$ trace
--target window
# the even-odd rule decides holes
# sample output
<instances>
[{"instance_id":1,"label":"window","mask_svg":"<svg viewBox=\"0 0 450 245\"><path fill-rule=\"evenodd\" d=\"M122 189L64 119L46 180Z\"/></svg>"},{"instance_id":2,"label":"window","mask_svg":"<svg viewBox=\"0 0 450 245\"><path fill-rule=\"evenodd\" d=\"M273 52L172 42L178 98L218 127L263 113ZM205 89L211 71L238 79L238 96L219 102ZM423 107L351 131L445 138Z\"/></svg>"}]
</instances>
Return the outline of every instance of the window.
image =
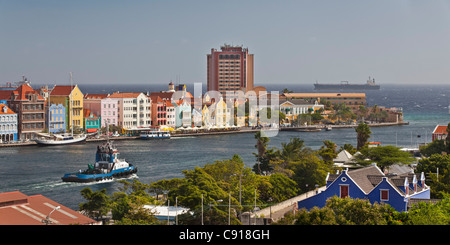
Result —
<instances>
[{"instance_id":1,"label":"window","mask_svg":"<svg viewBox=\"0 0 450 245\"><path fill-rule=\"evenodd\" d=\"M380 200L383 201L389 201L389 190L380 190Z\"/></svg>"}]
</instances>

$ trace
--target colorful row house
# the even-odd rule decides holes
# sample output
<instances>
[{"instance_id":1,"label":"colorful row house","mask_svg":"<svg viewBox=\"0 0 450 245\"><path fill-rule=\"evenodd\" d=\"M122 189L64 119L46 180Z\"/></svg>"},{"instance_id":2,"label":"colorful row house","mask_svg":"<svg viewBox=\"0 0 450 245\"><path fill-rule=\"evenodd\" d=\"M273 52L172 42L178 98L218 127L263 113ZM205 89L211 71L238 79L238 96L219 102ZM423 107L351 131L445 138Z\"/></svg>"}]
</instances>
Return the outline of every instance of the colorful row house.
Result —
<instances>
[{"instance_id":1,"label":"colorful row house","mask_svg":"<svg viewBox=\"0 0 450 245\"><path fill-rule=\"evenodd\" d=\"M56 104L62 104L66 108L65 113L66 130L71 130L72 127L77 127L81 129L85 128L84 127L83 108L83 94L77 85L72 86L70 85L55 85L50 94L49 102L51 105Z\"/></svg>"},{"instance_id":2,"label":"colorful row house","mask_svg":"<svg viewBox=\"0 0 450 245\"><path fill-rule=\"evenodd\" d=\"M64 105L60 104L51 104L48 110L48 115L46 119L46 124L48 128L49 133L65 133L66 131L66 111Z\"/></svg>"},{"instance_id":3,"label":"colorful row house","mask_svg":"<svg viewBox=\"0 0 450 245\"><path fill-rule=\"evenodd\" d=\"M97 116L89 109L83 109L84 117L85 133L93 133L101 130L101 118Z\"/></svg>"},{"instance_id":4,"label":"colorful row house","mask_svg":"<svg viewBox=\"0 0 450 245\"><path fill-rule=\"evenodd\" d=\"M353 170L344 170L336 174L328 174L326 181L326 185L324 190L297 203L299 209L302 208L310 209L316 206L320 208L324 207L327 199L334 196L342 198L350 197L351 198L366 199L372 203L384 203L388 204L396 210L400 212L408 210L411 205L421 201L430 201L430 189L425 183L425 176L423 172L419 175L412 173L406 173L401 175L389 174L385 174L374 164L370 166Z\"/></svg>"},{"instance_id":5,"label":"colorful row house","mask_svg":"<svg viewBox=\"0 0 450 245\"><path fill-rule=\"evenodd\" d=\"M17 129L18 127L17 114L11 110L8 106L4 104L0 104L0 143L4 143L8 142L17 141Z\"/></svg>"}]
</instances>

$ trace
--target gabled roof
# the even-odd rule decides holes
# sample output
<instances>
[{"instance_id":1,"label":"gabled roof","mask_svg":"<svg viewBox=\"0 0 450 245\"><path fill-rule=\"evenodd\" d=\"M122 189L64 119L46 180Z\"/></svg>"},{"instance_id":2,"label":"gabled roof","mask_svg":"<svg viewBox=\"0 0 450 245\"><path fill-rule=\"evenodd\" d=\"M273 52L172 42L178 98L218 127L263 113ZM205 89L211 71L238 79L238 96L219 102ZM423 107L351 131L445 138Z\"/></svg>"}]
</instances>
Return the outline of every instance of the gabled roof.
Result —
<instances>
[{"instance_id":1,"label":"gabled roof","mask_svg":"<svg viewBox=\"0 0 450 245\"><path fill-rule=\"evenodd\" d=\"M92 112L92 117L95 117L93 118L98 117L89 109L83 109L83 117L85 118L89 118L91 115Z\"/></svg>"},{"instance_id":2,"label":"gabled roof","mask_svg":"<svg viewBox=\"0 0 450 245\"><path fill-rule=\"evenodd\" d=\"M353 157L348 151L344 150L340 152L339 152L337 156L333 161L333 162L338 163L347 163L352 161L353 159Z\"/></svg>"},{"instance_id":3,"label":"gabled roof","mask_svg":"<svg viewBox=\"0 0 450 245\"><path fill-rule=\"evenodd\" d=\"M109 94L85 94L84 97L84 99L103 99L109 96Z\"/></svg>"},{"instance_id":4,"label":"gabled roof","mask_svg":"<svg viewBox=\"0 0 450 245\"><path fill-rule=\"evenodd\" d=\"M3 104L0 104L0 115L11 114L16 114L15 112L10 109L10 108ZM4 108L6 107L7 108L6 112L4 112Z\"/></svg>"},{"instance_id":5,"label":"gabled roof","mask_svg":"<svg viewBox=\"0 0 450 245\"><path fill-rule=\"evenodd\" d=\"M447 134L447 125L437 125L434 130L433 133L434 134Z\"/></svg>"},{"instance_id":6,"label":"gabled roof","mask_svg":"<svg viewBox=\"0 0 450 245\"><path fill-rule=\"evenodd\" d=\"M72 91L77 85L55 85L50 94L52 96L69 96Z\"/></svg>"},{"instance_id":7,"label":"gabled roof","mask_svg":"<svg viewBox=\"0 0 450 245\"><path fill-rule=\"evenodd\" d=\"M363 191L367 194L368 193L374 188L374 186L372 182L373 180L373 176L379 176L384 177L384 175L382 171L375 165L371 165L371 166L350 171L348 171L348 174L353 180L361 189Z\"/></svg>"},{"instance_id":8,"label":"gabled roof","mask_svg":"<svg viewBox=\"0 0 450 245\"><path fill-rule=\"evenodd\" d=\"M39 95L40 94L28 85L26 84L24 84L20 86L14 91L12 91L15 97L16 96L15 100L20 101L28 101L27 95L32 94L33 94L37 96L37 100L40 100L45 101L45 99Z\"/></svg>"}]
</instances>

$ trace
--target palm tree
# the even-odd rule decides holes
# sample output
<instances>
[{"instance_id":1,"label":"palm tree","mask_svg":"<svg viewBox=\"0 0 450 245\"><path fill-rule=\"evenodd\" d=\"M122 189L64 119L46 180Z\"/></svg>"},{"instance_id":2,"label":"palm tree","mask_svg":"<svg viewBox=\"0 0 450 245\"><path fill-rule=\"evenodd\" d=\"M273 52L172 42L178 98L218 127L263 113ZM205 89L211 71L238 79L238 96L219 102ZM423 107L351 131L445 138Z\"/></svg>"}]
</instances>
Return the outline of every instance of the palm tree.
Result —
<instances>
[{"instance_id":1,"label":"palm tree","mask_svg":"<svg viewBox=\"0 0 450 245\"><path fill-rule=\"evenodd\" d=\"M364 123L360 123L356 128L355 130L357 133L357 150L360 150L363 146L367 144L371 134L372 133L368 125Z\"/></svg>"}]
</instances>

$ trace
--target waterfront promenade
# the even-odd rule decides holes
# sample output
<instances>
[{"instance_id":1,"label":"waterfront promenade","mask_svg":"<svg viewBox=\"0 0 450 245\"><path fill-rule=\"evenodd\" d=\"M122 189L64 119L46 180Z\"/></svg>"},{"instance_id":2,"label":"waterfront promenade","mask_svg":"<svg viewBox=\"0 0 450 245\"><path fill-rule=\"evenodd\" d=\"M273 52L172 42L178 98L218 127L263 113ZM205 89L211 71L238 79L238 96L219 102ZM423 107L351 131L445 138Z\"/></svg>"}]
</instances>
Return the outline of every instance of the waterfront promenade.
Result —
<instances>
[{"instance_id":1,"label":"waterfront promenade","mask_svg":"<svg viewBox=\"0 0 450 245\"><path fill-rule=\"evenodd\" d=\"M200 136L221 135L230 134L251 133L255 133L261 130L261 129L249 127L243 127L239 128L235 128L231 130L223 129L218 129L207 131L185 130L171 134L171 137L185 137ZM313 125L309 126L289 127L282 127L278 129L281 131L306 131L325 130L326 127L331 127L332 129L347 128L352 128L357 127L357 124L353 125ZM28 141L26 142L16 142L10 143L0 144L0 147L10 147L31 146L38 145L33 141ZM409 122L395 122L391 123L375 123L367 124L371 127L381 127L394 126L409 125ZM121 136L117 137L110 137L110 140L134 140L140 138L137 136ZM85 141L90 142L98 142L105 141L108 139L105 137L98 138L89 138Z\"/></svg>"}]
</instances>

